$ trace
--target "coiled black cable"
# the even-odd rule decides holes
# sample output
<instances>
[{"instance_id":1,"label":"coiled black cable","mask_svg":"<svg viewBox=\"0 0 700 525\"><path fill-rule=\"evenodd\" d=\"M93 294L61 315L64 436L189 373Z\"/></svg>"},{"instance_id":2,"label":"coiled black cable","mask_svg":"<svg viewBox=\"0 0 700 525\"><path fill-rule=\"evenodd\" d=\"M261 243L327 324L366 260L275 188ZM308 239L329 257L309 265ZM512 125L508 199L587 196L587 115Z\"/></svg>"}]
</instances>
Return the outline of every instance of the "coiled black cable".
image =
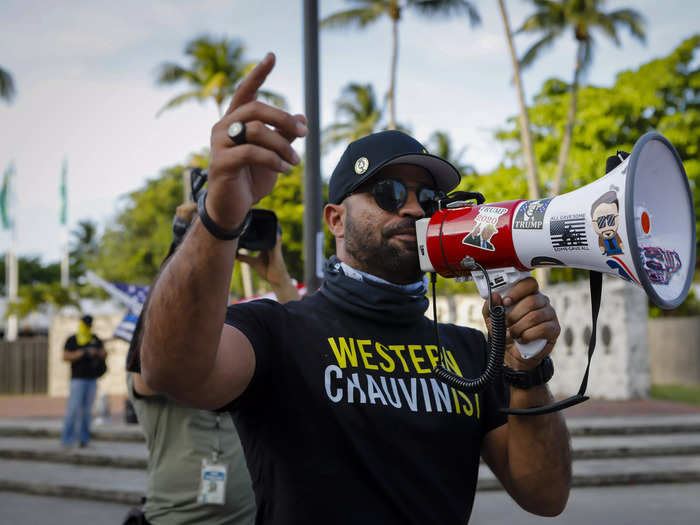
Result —
<instances>
[{"instance_id":1,"label":"coiled black cable","mask_svg":"<svg viewBox=\"0 0 700 525\"><path fill-rule=\"evenodd\" d=\"M486 271L479 263L474 263L485 275L488 288L488 302L491 328L489 342L490 349L485 370L478 378L468 379L456 374L445 367L444 356L444 351L441 347L437 319L436 296L435 286L436 282L436 273L431 273L433 304L433 313L434 327L440 358L439 364L434 367L433 373L439 380L456 389L466 393L473 393L485 390L501 373L504 360L506 341L505 309L502 305L493 306L491 302L491 285Z\"/></svg>"}]
</instances>

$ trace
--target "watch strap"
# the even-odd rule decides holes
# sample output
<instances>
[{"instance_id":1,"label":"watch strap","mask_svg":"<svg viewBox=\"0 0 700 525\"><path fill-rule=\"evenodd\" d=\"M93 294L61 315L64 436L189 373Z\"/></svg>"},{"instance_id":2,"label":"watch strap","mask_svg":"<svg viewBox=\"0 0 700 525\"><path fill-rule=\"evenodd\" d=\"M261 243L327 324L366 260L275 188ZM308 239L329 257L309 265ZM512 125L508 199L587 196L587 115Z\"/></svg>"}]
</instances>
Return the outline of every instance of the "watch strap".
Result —
<instances>
[{"instance_id":1,"label":"watch strap","mask_svg":"<svg viewBox=\"0 0 700 525\"><path fill-rule=\"evenodd\" d=\"M180 244L186 233L189 225L189 222L182 218L176 215L173 220L173 226L172 224L174 238L173 239L174 244Z\"/></svg>"},{"instance_id":2,"label":"watch strap","mask_svg":"<svg viewBox=\"0 0 700 525\"><path fill-rule=\"evenodd\" d=\"M515 370L506 366L503 367L503 373L504 381L514 387L522 389L526 389L546 383L552 378L554 371L553 360L547 355L534 370L527 371Z\"/></svg>"},{"instance_id":3,"label":"watch strap","mask_svg":"<svg viewBox=\"0 0 700 525\"><path fill-rule=\"evenodd\" d=\"M250 224L252 217L252 210L248 212L242 224L236 230L227 230L219 226L208 214L206 210L206 201L207 191L206 189L202 191L197 203L198 213L202 223L212 236L220 240L235 240L245 233Z\"/></svg>"}]
</instances>

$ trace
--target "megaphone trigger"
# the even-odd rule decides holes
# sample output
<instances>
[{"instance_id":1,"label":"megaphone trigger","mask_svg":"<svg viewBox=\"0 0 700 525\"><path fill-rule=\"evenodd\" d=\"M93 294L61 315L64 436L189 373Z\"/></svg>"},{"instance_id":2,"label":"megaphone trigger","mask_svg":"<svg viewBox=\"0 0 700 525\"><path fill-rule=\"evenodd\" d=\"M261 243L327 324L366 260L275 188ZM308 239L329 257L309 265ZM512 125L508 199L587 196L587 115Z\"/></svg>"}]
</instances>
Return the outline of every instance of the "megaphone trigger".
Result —
<instances>
[{"instance_id":1,"label":"megaphone trigger","mask_svg":"<svg viewBox=\"0 0 700 525\"><path fill-rule=\"evenodd\" d=\"M491 285L491 290L499 293L502 297L518 282L530 276L529 272L519 270L513 267L509 267L490 270L486 272ZM519 352L524 359L528 359L539 354L546 345L547 341L544 338L527 343L521 343L516 340L515 344ZM471 275L476 285L480 295L484 299L488 299L489 288L483 273L474 271ZM512 309L512 305L506 308L506 314Z\"/></svg>"}]
</instances>

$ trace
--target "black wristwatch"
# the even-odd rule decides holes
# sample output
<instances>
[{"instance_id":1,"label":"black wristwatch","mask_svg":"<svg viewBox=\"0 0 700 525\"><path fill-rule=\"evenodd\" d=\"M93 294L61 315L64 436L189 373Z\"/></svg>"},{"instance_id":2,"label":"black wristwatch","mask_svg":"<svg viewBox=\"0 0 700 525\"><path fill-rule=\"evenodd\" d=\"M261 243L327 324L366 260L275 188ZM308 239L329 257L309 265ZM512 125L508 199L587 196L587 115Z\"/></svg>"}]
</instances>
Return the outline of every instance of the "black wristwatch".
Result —
<instances>
[{"instance_id":1,"label":"black wristwatch","mask_svg":"<svg viewBox=\"0 0 700 525\"><path fill-rule=\"evenodd\" d=\"M514 387L521 389L528 389L532 387L546 383L552 378L554 371L553 360L547 355L536 368L530 371L521 371L512 369L504 365L503 372L504 381Z\"/></svg>"},{"instance_id":2,"label":"black wristwatch","mask_svg":"<svg viewBox=\"0 0 700 525\"><path fill-rule=\"evenodd\" d=\"M183 239L186 233L189 226L189 222L175 214L172 227L174 236L173 241L178 246Z\"/></svg>"},{"instance_id":3,"label":"black wristwatch","mask_svg":"<svg viewBox=\"0 0 700 525\"><path fill-rule=\"evenodd\" d=\"M232 240L236 239L245 233L251 223L252 215L252 210L248 212L242 224L235 230L225 230L217 224L214 221L208 214L206 210L206 203L207 191L206 189L202 191L197 203L198 213L202 223L212 236L220 240Z\"/></svg>"}]
</instances>

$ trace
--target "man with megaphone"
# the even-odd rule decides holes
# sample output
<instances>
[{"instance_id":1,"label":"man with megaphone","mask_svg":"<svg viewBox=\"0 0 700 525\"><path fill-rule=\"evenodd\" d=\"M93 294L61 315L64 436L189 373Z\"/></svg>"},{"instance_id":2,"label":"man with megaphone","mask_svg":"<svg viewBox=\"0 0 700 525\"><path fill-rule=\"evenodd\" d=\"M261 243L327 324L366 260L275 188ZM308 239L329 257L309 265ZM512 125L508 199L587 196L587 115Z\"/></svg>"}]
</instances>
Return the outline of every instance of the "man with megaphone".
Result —
<instances>
[{"instance_id":1,"label":"man with megaphone","mask_svg":"<svg viewBox=\"0 0 700 525\"><path fill-rule=\"evenodd\" d=\"M552 401L545 382L552 376L549 355L561 330L555 312L532 278L521 279L503 296L493 293L493 306L507 305L510 336L523 342L545 339L544 349L525 360L508 339L505 357L513 384L507 389L500 378L468 394L441 381L432 371L440 363L457 375L478 376L487 364L487 343L480 331L446 324L437 325L438 345L431 321L425 317L427 284L417 258L416 221L427 218L435 201L459 184L459 172L445 160L431 155L414 139L396 130L378 133L349 144L331 178L325 220L336 239L337 254L326 264L326 279L320 291L286 304L260 300L225 308L238 238L245 229L251 206L273 190L278 174L301 162L290 142L307 134L305 118L256 101L254 96L275 64L271 53L241 82L225 115L212 129L209 187L199 200L199 216L179 249L154 283L141 350L143 378L151 388L199 408L230 410L241 437L256 495L258 523L462 524L470 516L481 456L511 495L526 510L546 516L559 515L567 502L571 478L569 436L561 413L525 416L503 414L501 407L526 408ZM499 210L485 210L479 232L484 252L498 239Z\"/></svg>"}]
</instances>

